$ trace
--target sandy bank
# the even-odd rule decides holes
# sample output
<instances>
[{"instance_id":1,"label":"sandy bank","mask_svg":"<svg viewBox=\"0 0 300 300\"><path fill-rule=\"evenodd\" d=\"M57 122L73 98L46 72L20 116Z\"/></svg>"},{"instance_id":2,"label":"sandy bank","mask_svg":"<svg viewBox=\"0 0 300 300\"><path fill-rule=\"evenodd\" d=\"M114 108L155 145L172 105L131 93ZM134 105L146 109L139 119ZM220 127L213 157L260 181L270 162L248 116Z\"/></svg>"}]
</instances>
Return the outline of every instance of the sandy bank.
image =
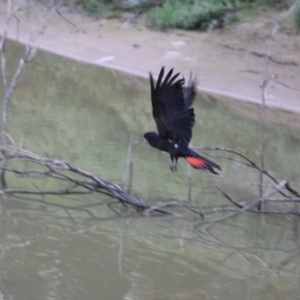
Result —
<instances>
[{"instance_id":1,"label":"sandy bank","mask_svg":"<svg viewBox=\"0 0 300 300\"><path fill-rule=\"evenodd\" d=\"M122 20L96 20L77 14L64 11L64 16L71 22L67 22L57 15L54 16L40 44L40 48L81 61L119 70L141 76L147 77L150 70L157 75L162 65L173 67L187 76L191 70L200 78L199 89L206 92L226 95L231 97L259 103L261 98L260 87L265 60L263 56L266 50L266 36L272 31L272 21L276 15L269 14L236 24L232 28L210 34L204 33L175 30L168 32L158 32L149 30L142 22L132 22L129 17ZM267 104L273 107L278 107L291 111L300 112L300 37L279 32L272 50L272 59L269 70L278 78L278 82L271 85L267 91ZM10 28L9 37L22 42L27 42L28 36L24 30L17 31L15 25ZM32 28L37 28L41 21L36 14L32 13L25 18ZM0 23L2 29L5 19L5 3L0 3Z\"/></svg>"}]
</instances>

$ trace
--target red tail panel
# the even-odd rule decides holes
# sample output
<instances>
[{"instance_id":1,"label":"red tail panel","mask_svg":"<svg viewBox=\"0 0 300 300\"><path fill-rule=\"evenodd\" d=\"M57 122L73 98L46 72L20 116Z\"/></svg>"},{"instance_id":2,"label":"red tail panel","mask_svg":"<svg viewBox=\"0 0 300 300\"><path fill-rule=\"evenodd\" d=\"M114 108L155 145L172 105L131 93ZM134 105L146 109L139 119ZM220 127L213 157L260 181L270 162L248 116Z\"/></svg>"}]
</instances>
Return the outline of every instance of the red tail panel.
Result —
<instances>
[{"instance_id":1,"label":"red tail panel","mask_svg":"<svg viewBox=\"0 0 300 300\"><path fill-rule=\"evenodd\" d=\"M208 167L209 165L209 163L205 160L201 158L193 157L186 157L186 159L190 165L194 168L199 169L197 168L202 169L204 169Z\"/></svg>"}]
</instances>

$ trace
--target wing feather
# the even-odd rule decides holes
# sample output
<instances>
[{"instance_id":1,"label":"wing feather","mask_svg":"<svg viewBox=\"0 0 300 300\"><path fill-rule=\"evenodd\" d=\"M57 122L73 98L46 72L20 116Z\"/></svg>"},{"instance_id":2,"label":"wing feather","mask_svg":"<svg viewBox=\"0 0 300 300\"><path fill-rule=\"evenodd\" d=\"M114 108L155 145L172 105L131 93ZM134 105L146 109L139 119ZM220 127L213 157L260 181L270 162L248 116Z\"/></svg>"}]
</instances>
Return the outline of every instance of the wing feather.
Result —
<instances>
[{"instance_id":1,"label":"wing feather","mask_svg":"<svg viewBox=\"0 0 300 300\"><path fill-rule=\"evenodd\" d=\"M192 104L191 97L186 101L184 93L184 78L177 79L180 73L173 75L173 68L169 71L164 79L164 66L160 71L156 85L155 85L151 72L150 75L151 97L152 100L153 116L157 126L159 136L162 138L175 140L183 143L188 144L192 136L192 131L195 121L193 109L188 107Z\"/></svg>"},{"instance_id":2,"label":"wing feather","mask_svg":"<svg viewBox=\"0 0 300 300\"><path fill-rule=\"evenodd\" d=\"M184 88L184 92L183 92L186 105L189 106L191 106L193 103L194 99L196 95L196 90L198 83L198 78L196 77L193 78L192 72L191 74L190 72L189 81L187 87Z\"/></svg>"}]
</instances>

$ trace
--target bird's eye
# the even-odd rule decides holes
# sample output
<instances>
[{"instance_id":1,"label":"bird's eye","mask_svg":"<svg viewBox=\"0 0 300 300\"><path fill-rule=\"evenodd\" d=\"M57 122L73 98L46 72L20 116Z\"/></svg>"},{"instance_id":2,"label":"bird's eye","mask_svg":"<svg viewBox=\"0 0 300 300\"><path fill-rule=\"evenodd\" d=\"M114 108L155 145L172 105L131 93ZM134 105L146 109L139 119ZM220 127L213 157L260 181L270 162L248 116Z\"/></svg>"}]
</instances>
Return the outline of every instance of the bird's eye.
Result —
<instances>
[{"instance_id":1,"label":"bird's eye","mask_svg":"<svg viewBox=\"0 0 300 300\"><path fill-rule=\"evenodd\" d=\"M174 147L177 148L178 148L178 144L174 144Z\"/></svg>"}]
</instances>

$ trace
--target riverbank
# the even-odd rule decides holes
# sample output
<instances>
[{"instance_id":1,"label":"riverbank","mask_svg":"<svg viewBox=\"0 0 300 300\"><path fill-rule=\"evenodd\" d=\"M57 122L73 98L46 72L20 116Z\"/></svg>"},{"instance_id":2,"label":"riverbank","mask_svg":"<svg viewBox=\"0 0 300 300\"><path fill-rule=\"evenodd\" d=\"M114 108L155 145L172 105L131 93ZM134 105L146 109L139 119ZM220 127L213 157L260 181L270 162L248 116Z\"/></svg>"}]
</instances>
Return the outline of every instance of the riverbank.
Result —
<instances>
[{"instance_id":1,"label":"riverbank","mask_svg":"<svg viewBox=\"0 0 300 300\"><path fill-rule=\"evenodd\" d=\"M148 29L142 19L135 20L130 14L125 14L123 19L97 20L65 10L62 11L64 18L57 14L52 19L40 44L40 48L49 51L81 61L119 70L147 78L150 70L157 76L161 66L171 67L187 76L190 71L198 75L200 91L228 96L234 98L257 103L261 103L261 85L265 68L265 55L267 47L266 38L270 36L277 13L273 12L262 12L261 16L246 19L233 25L229 28L211 33L205 33L176 30L165 32L159 32ZM267 91L267 104L272 107L278 107L289 111L300 112L300 86L299 82L300 66L300 36L291 33L290 25L287 21L278 32L272 51L269 72L277 77L277 82L271 84ZM28 38L26 31L16 29L13 24L10 28L9 37L20 42L26 42ZM26 18L33 28L40 22L39 17L32 11ZM3 27L5 16L5 3L0 3L0 23Z\"/></svg>"}]
</instances>

